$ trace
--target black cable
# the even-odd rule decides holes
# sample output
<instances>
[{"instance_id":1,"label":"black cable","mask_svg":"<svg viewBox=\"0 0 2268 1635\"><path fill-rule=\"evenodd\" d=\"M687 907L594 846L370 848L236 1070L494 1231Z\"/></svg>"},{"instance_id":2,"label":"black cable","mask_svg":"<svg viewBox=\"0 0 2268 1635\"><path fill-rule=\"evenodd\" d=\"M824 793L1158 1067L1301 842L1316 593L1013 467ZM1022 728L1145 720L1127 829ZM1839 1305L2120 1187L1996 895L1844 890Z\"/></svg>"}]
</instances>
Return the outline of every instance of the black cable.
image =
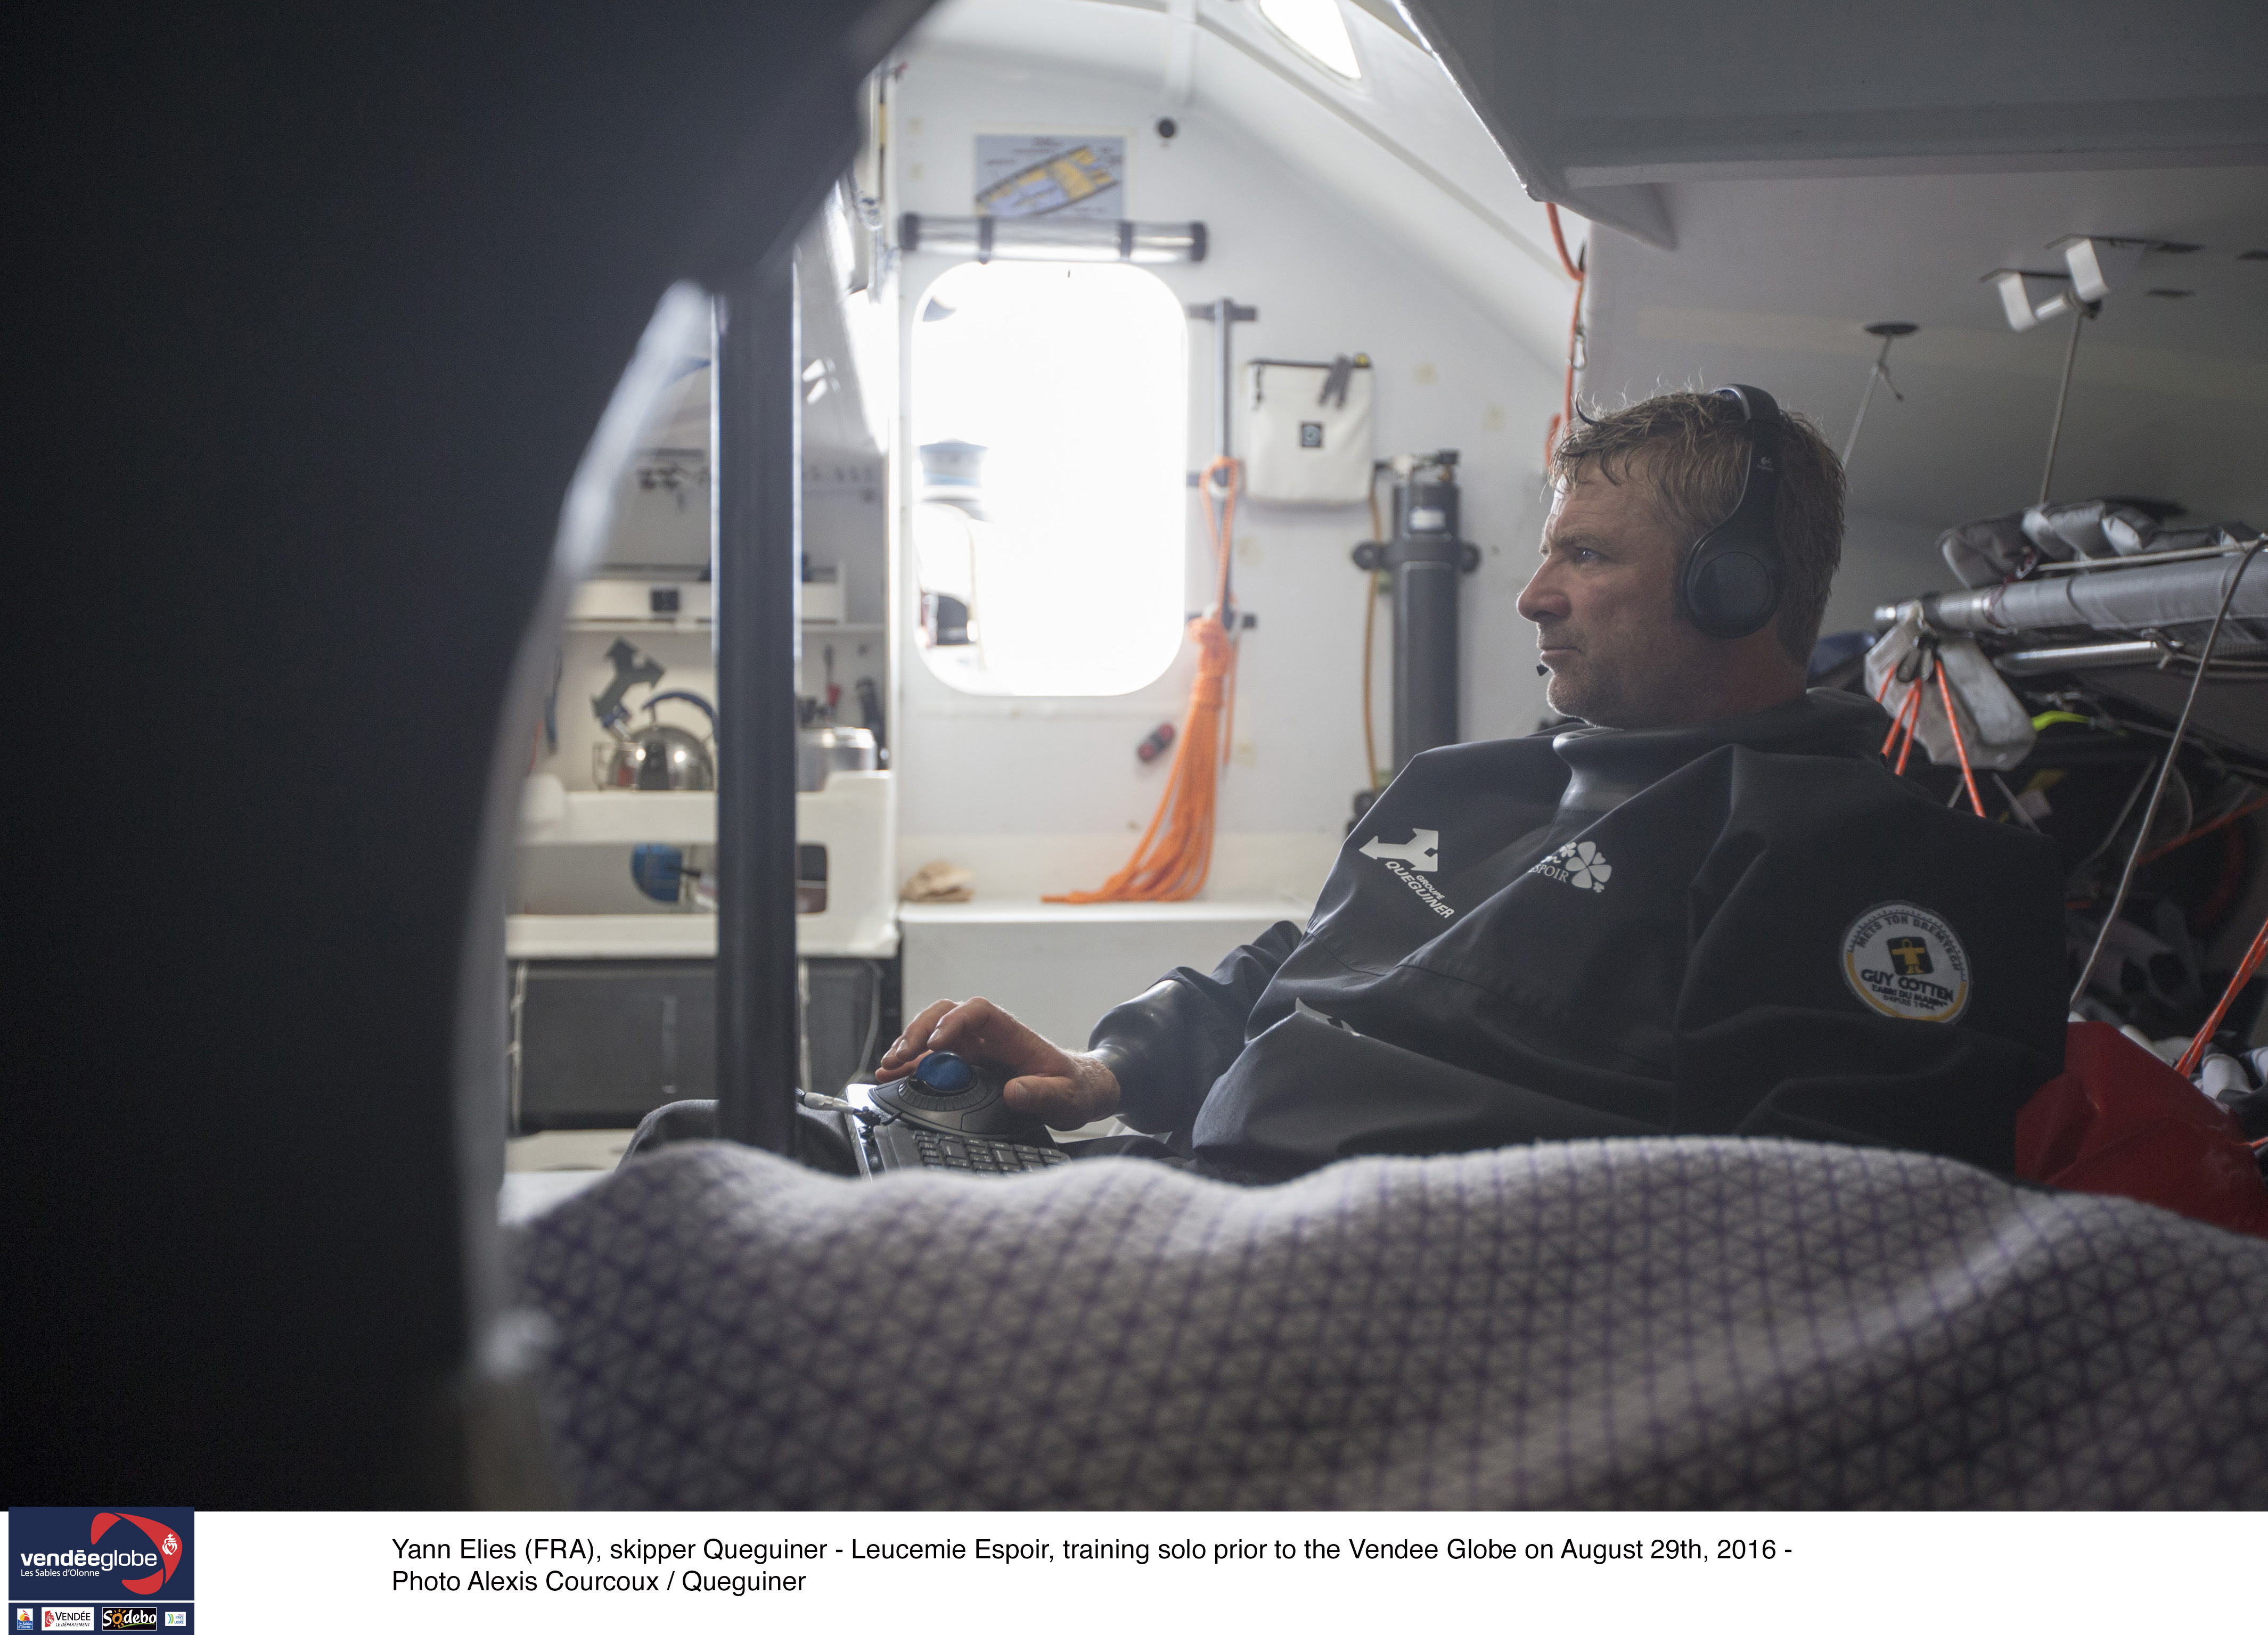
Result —
<instances>
[{"instance_id":1,"label":"black cable","mask_svg":"<svg viewBox=\"0 0 2268 1635\"><path fill-rule=\"evenodd\" d=\"M2191 686L2116 891L2066 1006L2075 1006L2090 982L2112 924L2118 919L2147 839L2227 615L2244 573L2268 538L2250 543L2236 564L2218 608Z\"/></svg>"},{"instance_id":2,"label":"black cable","mask_svg":"<svg viewBox=\"0 0 2268 1635\"><path fill-rule=\"evenodd\" d=\"M2070 873L2068 879L2074 882L2088 876L2088 872L2112 845L2144 789L2151 783L2152 772L2146 762L2102 840Z\"/></svg>"},{"instance_id":3,"label":"black cable","mask_svg":"<svg viewBox=\"0 0 2268 1635\"><path fill-rule=\"evenodd\" d=\"M884 975L880 961L867 960L862 961L868 972L871 986L869 1025L854 1072L854 1078L862 1080L868 1072L879 1035L882 1009L882 991Z\"/></svg>"}]
</instances>

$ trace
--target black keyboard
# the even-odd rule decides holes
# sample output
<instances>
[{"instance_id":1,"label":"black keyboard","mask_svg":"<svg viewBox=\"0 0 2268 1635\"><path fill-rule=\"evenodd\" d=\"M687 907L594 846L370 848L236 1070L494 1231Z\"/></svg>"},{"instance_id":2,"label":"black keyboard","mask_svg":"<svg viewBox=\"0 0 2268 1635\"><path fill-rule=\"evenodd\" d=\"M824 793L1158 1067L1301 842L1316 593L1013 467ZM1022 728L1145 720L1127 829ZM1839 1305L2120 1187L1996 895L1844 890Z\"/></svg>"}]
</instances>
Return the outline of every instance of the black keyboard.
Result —
<instances>
[{"instance_id":1,"label":"black keyboard","mask_svg":"<svg viewBox=\"0 0 2268 1635\"><path fill-rule=\"evenodd\" d=\"M1070 1161L1069 1155L1059 1148L1024 1145L925 1129L900 1121L880 1126L870 1132L874 1152L885 1169L915 1168L976 1175L1013 1175L1049 1168Z\"/></svg>"}]
</instances>

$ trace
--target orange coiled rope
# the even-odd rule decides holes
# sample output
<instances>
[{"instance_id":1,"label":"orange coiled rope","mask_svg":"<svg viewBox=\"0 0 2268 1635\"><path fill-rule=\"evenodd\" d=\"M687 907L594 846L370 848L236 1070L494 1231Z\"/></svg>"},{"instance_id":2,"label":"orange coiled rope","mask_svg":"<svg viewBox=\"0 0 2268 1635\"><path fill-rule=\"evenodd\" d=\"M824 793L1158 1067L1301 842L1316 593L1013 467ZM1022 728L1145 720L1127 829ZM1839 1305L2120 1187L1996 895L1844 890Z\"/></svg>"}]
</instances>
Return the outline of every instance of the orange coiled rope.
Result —
<instances>
[{"instance_id":1,"label":"orange coiled rope","mask_svg":"<svg viewBox=\"0 0 2268 1635\"><path fill-rule=\"evenodd\" d=\"M1985 814L1974 777L1941 656L1937 656L1934 664L1935 679L1956 750L1963 782L1976 815L1982 818Z\"/></svg>"},{"instance_id":2,"label":"orange coiled rope","mask_svg":"<svg viewBox=\"0 0 2268 1635\"><path fill-rule=\"evenodd\" d=\"M2240 991L2248 983L2268 958L2268 921L2264 921L2243 958L2240 961L2218 1004L2176 1064L2176 1072L2186 1078L2195 1072L2221 1022ZM2261 1143L2251 1143L2257 1148Z\"/></svg>"},{"instance_id":3,"label":"orange coiled rope","mask_svg":"<svg viewBox=\"0 0 2268 1635\"><path fill-rule=\"evenodd\" d=\"M1570 256L1556 203L1547 203L1546 210L1555 245L1565 271L1575 285L1574 300L1569 328L1562 409L1549 423L1544 452L1544 468L1550 470L1552 454L1563 433L1572 432L1574 416L1573 395L1578 358L1583 338L1582 314L1587 273L1587 242L1581 260Z\"/></svg>"},{"instance_id":4,"label":"orange coiled rope","mask_svg":"<svg viewBox=\"0 0 2268 1635\"><path fill-rule=\"evenodd\" d=\"M1984 814L1940 655L1931 651L1923 667L1899 702L1881 752L1886 760L1902 731L1905 736L1893 773L1902 777L1917 739L1925 689L1933 679L1941 700L1958 757L1964 787L1976 813L1981 818ZM1888 673L1875 696L1877 704L1883 704L1896 672Z\"/></svg>"},{"instance_id":5,"label":"orange coiled rope","mask_svg":"<svg viewBox=\"0 0 2268 1635\"><path fill-rule=\"evenodd\" d=\"M1188 900L1201 891L1208 874L1215 827L1219 770L1227 760L1238 652L1230 590L1230 551L1241 465L1230 458L1212 460L1199 481L1218 563L1215 603L1189 627L1199 651L1198 668L1166 792L1130 861L1098 889L1046 896L1043 901L1072 903ZM1212 484L1219 475L1223 501L1216 514Z\"/></svg>"}]
</instances>

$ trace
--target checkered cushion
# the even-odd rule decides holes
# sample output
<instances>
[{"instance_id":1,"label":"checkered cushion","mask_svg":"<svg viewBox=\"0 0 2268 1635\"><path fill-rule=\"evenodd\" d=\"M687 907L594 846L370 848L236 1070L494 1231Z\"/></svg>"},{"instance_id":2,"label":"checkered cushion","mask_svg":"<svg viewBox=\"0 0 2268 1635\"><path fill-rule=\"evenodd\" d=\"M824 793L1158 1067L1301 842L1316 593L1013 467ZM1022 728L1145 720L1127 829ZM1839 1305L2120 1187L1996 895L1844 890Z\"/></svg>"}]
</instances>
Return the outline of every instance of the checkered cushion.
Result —
<instances>
[{"instance_id":1,"label":"checkered cushion","mask_svg":"<svg viewBox=\"0 0 2268 1635\"><path fill-rule=\"evenodd\" d=\"M913 1175L850 1182L723 1144L666 1148L535 1220L517 1248L521 1298L556 1326L542 1389L554 1447L572 1499L594 1507L921 1507L2167 1506L2268 1505L2268 1246L2127 1201L2024 1190L1956 1163L1908 1153L1762 1140L1663 1139L1556 1144L1444 1158L1352 1160L1278 1189L1240 1189L1138 1160L1100 1160L1013 1181Z\"/></svg>"}]
</instances>

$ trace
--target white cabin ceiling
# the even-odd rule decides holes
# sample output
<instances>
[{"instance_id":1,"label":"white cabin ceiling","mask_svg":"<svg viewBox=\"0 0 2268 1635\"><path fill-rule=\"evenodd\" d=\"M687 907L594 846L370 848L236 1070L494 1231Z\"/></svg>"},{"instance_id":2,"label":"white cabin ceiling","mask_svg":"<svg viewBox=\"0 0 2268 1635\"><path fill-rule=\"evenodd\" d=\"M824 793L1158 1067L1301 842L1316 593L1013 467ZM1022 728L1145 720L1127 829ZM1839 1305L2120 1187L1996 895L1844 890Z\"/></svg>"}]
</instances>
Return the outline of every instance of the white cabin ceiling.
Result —
<instances>
[{"instance_id":1,"label":"white cabin ceiling","mask_svg":"<svg viewBox=\"0 0 2268 1635\"><path fill-rule=\"evenodd\" d=\"M1408 11L1448 64L1537 197L1553 199L1667 247L1674 230L1660 215L1657 184L1681 180L2268 164L2268 9L2255 0L2064 0L2053 6L1933 0L1832 6L1815 0L1747 0L1706 6L1683 0L1623 0L1613 5L1568 4L1565 0L1409 0Z\"/></svg>"},{"instance_id":2,"label":"white cabin ceiling","mask_svg":"<svg viewBox=\"0 0 2268 1635\"><path fill-rule=\"evenodd\" d=\"M1343 9L1364 75L1351 85L1313 64L1241 0L947 0L927 17L910 45L926 52L957 53L1154 86L1157 114L1182 122L1215 121L1269 152L1370 231L1392 239L1477 302L1545 366L1557 369L1563 357L1571 284L1560 269L1545 217L1447 71L1386 0L1351 0ZM1134 215L1171 217L1172 210L1143 203L1137 177L1130 207ZM1215 234L1234 232L1234 222L1214 222Z\"/></svg>"},{"instance_id":3,"label":"white cabin ceiling","mask_svg":"<svg viewBox=\"0 0 2268 1635\"><path fill-rule=\"evenodd\" d=\"M2062 259L2047 246L2069 233L2142 238L2200 246L2190 254L2146 255L2130 284L2114 289L2080 340L2052 498L2121 492L2177 499L2206 520L2235 516L2267 525L2268 259L2240 259L2268 246L2268 168L2232 168L1676 183L1663 188L1680 244L1669 253L1610 233L1598 243L1584 397L1609 404L1665 387L1753 380L1815 418L1838 449L1850 428L1879 342L1862 328L1876 320L1917 322L1920 332L1896 342L1889 364L1904 402L1878 389L1850 467L1852 509L1938 527L2030 504L2037 494L2071 319L2015 334L1984 276L1999 267L2054 270Z\"/></svg>"},{"instance_id":4,"label":"white cabin ceiling","mask_svg":"<svg viewBox=\"0 0 2268 1635\"><path fill-rule=\"evenodd\" d=\"M922 47L1155 85L1160 114L1219 122L1278 158L1374 234L1391 238L1477 299L1540 363L1558 367L1570 291L1528 187L1585 204L1636 232L1600 234L1589 298L1585 399L1609 403L1666 387L1753 379L1815 419L1840 447L1879 343L1862 327L1889 319L1922 326L1890 354L1902 402L1878 392L1851 468L1852 510L1933 528L2021 506L2036 497L2068 328L2010 332L1984 276L1999 267L2056 269L2052 242L2073 232L2198 245L2193 254L2153 255L2086 328L2063 432L2054 497L2134 492L2178 500L2200 517L2268 523L2260 413L2268 396L2268 260L2240 258L2268 247L2268 6L2187 0L2145 12L2082 0L2054 15L1918 0L1867 9L1773 2L1734 10L1649 4L1591 9L1492 0L1345 0L1342 8L1365 73L1352 86L1319 69L1269 26L1248 0L949 0L923 25ZM1442 45L1481 112L1418 41L1418 30Z\"/></svg>"}]
</instances>

